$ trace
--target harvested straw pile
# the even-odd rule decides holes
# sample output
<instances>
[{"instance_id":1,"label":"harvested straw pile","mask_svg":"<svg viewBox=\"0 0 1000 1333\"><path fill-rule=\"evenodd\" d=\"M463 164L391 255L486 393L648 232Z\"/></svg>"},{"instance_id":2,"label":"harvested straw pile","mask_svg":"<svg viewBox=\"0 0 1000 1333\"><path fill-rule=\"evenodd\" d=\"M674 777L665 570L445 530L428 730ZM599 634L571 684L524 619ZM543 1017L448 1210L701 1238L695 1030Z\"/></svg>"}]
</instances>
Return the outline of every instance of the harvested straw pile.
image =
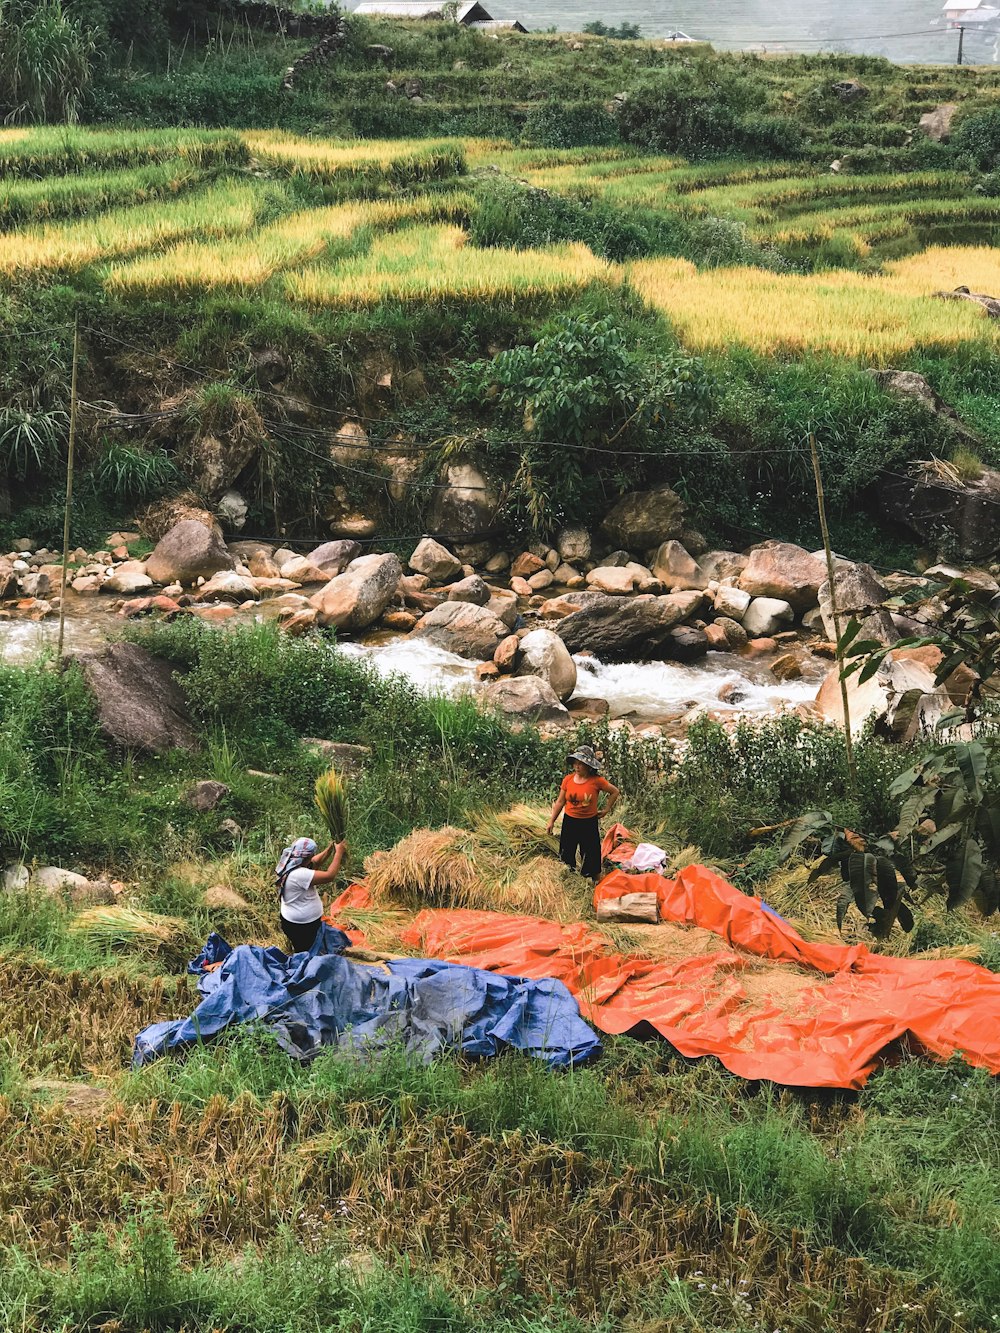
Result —
<instances>
[{"instance_id":1,"label":"harvested straw pile","mask_svg":"<svg viewBox=\"0 0 1000 1333\"><path fill-rule=\"evenodd\" d=\"M558 839L547 830L549 815L548 807L532 806L519 802L504 812L489 811L480 816L475 825L476 834L482 844L501 855L516 856L536 856L544 852L555 853L558 847Z\"/></svg>"},{"instance_id":2,"label":"harvested straw pile","mask_svg":"<svg viewBox=\"0 0 1000 1333\"><path fill-rule=\"evenodd\" d=\"M333 841L337 843L344 841L346 835L349 809L346 785L335 769L331 768L317 779L315 786L315 805L327 826Z\"/></svg>"},{"instance_id":3,"label":"harvested straw pile","mask_svg":"<svg viewBox=\"0 0 1000 1333\"><path fill-rule=\"evenodd\" d=\"M389 851L374 853L365 863L365 874L374 901L388 899L415 909L427 907L477 907L482 905L479 878L474 857L476 852L473 836L466 831L446 825L438 830L419 829L410 834Z\"/></svg>"},{"instance_id":4,"label":"harvested straw pile","mask_svg":"<svg viewBox=\"0 0 1000 1333\"><path fill-rule=\"evenodd\" d=\"M520 819L516 806L506 827L496 816L486 816L475 832L448 826L435 830L416 830L390 850L372 854L364 865L368 887L376 904L391 902L416 910L424 908L465 908L537 915L559 920L576 920L590 903L590 885L572 875L554 857L540 854L541 842Z\"/></svg>"},{"instance_id":5,"label":"harvested straw pile","mask_svg":"<svg viewBox=\"0 0 1000 1333\"><path fill-rule=\"evenodd\" d=\"M181 919L146 912L126 906L98 906L79 913L69 925L69 931L95 945L114 952L135 953L150 957L156 956L174 959L188 957L196 942L187 923Z\"/></svg>"}]
</instances>

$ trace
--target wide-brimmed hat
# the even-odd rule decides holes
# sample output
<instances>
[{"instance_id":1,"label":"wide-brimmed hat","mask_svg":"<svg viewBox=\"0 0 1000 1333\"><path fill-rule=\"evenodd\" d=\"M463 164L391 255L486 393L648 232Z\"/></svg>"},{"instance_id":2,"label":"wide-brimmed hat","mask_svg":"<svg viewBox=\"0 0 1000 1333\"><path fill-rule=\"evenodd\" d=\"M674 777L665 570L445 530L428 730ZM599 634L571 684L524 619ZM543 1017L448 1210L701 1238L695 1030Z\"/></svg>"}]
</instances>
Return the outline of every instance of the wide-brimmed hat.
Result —
<instances>
[{"instance_id":1,"label":"wide-brimmed hat","mask_svg":"<svg viewBox=\"0 0 1000 1333\"><path fill-rule=\"evenodd\" d=\"M591 746L582 744L579 748L568 756L567 763L581 762L590 768L596 773L600 773L601 769L601 764L597 757L595 752Z\"/></svg>"}]
</instances>

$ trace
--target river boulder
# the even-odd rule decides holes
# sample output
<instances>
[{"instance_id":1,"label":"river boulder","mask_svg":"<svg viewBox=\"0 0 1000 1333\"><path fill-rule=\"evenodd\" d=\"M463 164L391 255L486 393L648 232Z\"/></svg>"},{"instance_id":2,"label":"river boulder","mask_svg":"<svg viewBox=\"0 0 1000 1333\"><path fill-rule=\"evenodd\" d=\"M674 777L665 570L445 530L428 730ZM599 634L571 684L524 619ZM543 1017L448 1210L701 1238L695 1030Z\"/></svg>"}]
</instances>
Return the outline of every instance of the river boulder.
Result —
<instances>
[{"instance_id":1,"label":"river boulder","mask_svg":"<svg viewBox=\"0 0 1000 1333\"><path fill-rule=\"evenodd\" d=\"M444 534L451 539L467 541L487 535L497 528L499 499L495 489L476 466L469 462L454 462L446 467L428 515L428 522L433 531Z\"/></svg>"},{"instance_id":2,"label":"river boulder","mask_svg":"<svg viewBox=\"0 0 1000 1333\"><path fill-rule=\"evenodd\" d=\"M846 678L851 735L859 736L869 718L873 718L876 732L895 740L906 742L919 736L931 734L940 718L954 707L945 685L936 686L934 673L930 666L919 660L897 656L894 651L887 654L874 675L862 684L857 673ZM839 667L833 667L824 680L816 697L816 705L822 717L843 727L845 723Z\"/></svg>"},{"instance_id":3,"label":"river boulder","mask_svg":"<svg viewBox=\"0 0 1000 1333\"><path fill-rule=\"evenodd\" d=\"M458 577L462 571L462 565L455 555L439 542L426 536L418 544L409 560L410 569L429 578L434 583L446 583Z\"/></svg>"},{"instance_id":4,"label":"river boulder","mask_svg":"<svg viewBox=\"0 0 1000 1333\"><path fill-rule=\"evenodd\" d=\"M827 576L824 560L791 543L775 542L752 549L746 566L739 578L739 586L756 598L774 598L787 602L797 614L817 605L819 587Z\"/></svg>"},{"instance_id":5,"label":"river boulder","mask_svg":"<svg viewBox=\"0 0 1000 1333\"><path fill-rule=\"evenodd\" d=\"M569 527L560 531L556 539L556 548L561 560L568 564L581 563L590 559L592 546L590 534L587 530L581 527Z\"/></svg>"},{"instance_id":6,"label":"river boulder","mask_svg":"<svg viewBox=\"0 0 1000 1333\"><path fill-rule=\"evenodd\" d=\"M118 746L151 753L164 753L173 749L195 750L197 742L186 700L169 663L154 656L137 644L121 642L93 651L80 652L67 659L77 664L96 703L100 727L105 736Z\"/></svg>"},{"instance_id":7,"label":"river boulder","mask_svg":"<svg viewBox=\"0 0 1000 1333\"><path fill-rule=\"evenodd\" d=\"M131 596L154 586L152 578L146 572L145 562L136 560L128 560L117 566L103 587L105 591Z\"/></svg>"},{"instance_id":8,"label":"river boulder","mask_svg":"<svg viewBox=\"0 0 1000 1333\"><path fill-rule=\"evenodd\" d=\"M684 504L678 495L666 484L647 491L628 493L614 506L603 521L602 529L609 538L628 551L648 551L671 539L680 537L684 529Z\"/></svg>"},{"instance_id":9,"label":"river boulder","mask_svg":"<svg viewBox=\"0 0 1000 1333\"><path fill-rule=\"evenodd\" d=\"M751 638L768 638L794 622L794 613L792 607L786 600L769 597L754 597L742 619L743 627Z\"/></svg>"},{"instance_id":10,"label":"river boulder","mask_svg":"<svg viewBox=\"0 0 1000 1333\"><path fill-rule=\"evenodd\" d=\"M327 580L342 572L356 559L362 555L362 547L358 542L350 539L339 539L323 543L309 552L306 558L311 566L322 571Z\"/></svg>"},{"instance_id":11,"label":"river boulder","mask_svg":"<svg viewBox=\"0 0 1000 1333\"><path fill-rule=\"evenodd\" d=\"M569 714L550 685L542 677L530 676L502 677L485 687L483 695L487 705L515 719L525 721L546 721L569 720Z\"/></svg>"},{"instance_id":12,"label":"river boulder","mask_svg":"<svg viewBox=\"0 0 1000 1333\"><path fill-rule=\"evenodd\" d=\"M236 562L224 543L218 529L195 518L185 518L173 525L158 542L145 564L145 572L154 583L164 585L176 583L189 586L201 578L209 579L217 571L234 569Z\"/></svg>"},{"instance_id":13,"label":"river boulder","mask_svg":"<svg viewBox=\"0 0 1000 1333\"><path fill-rule=\"evenodd\" d=\"M668 592L679 590L704 589L707 585L709 580L698 563L680 542L672 539L660 545L652 562L652 573Z\"/></svg>"},{"instance_id":14,"label":"river boulder","mask_svg":"<svg viewBox=\"0 0 1000 1333\"><path fill-rule=\"evenodd\" d=\"M447 600L465 602L483 606L487 606L491 599L491 590L485 582L479 575L474 574L454 582L447 590Z\"/></svg>"},{"instance_id":15,"label":"river boulder","mask_svg":"<svg viewBox=\"0 0 1000 1333\"><path fill-rule=\"evenodd\" d=\"M515 671L516 676L538 676L549 684L561 702L565 703L574 692L577 682L577 668L563 640L554 632L544 627L530 631L520 641L520 661Z\"/></svg>"},{"instance_id":16,"label":"river boulder","mask_svg":"<svg viewBox=\"0 0 1000 1333\"><path fill-rule=\"evenodd\" d=\"M394 553L363 556L353 561L344 572L334 577L309 600L316 610L320 624L351 632L366 628L380 618L395 594L402 571L400 560Z\"/></svg>"},{"instance_id":17,"label":"river boulder","mask_svg":"<svg viewBox=\"0 0 1000 1333\"><path fill-rule=\"evenodd\" d=\"M882 604L890 595L889 590L869 564L840 561L835 567L834 587L841 635L852 618L859 618L864 624L859 638L891 645L901 637L893 624L890 614L882 609ZM830 582L828 578L819 588L819 606L824 631L828 640L835 641L837 637L830 593Z\"/></svg>"},{"instance_id":18,"label":"river boulder","mask_svg":"<svg viewBox=\"0 0 1000 1333\"><path fill-rule=\"evenodd\" d=\"M443 603L423 616L412 632L415 637L427 639L444 649L470 660L491 661L499 644L508 634L508 627L486 607L464 602L448 602Z\"/></svg>"},{"instance_id":19,"label":"river boulder","mask_svg":"<svg viewBox=\"0 0 1000 1333\"><path fill-rule=\"evenodd\" d=\"M598 597L555 623L555 631L571 653L591 652L603 661L649 660L662 657L672 629L693 614L704 600L699 592L683 592L660 596L643 594L627 600L614 596Z\"/></svg>"}]
</instances>

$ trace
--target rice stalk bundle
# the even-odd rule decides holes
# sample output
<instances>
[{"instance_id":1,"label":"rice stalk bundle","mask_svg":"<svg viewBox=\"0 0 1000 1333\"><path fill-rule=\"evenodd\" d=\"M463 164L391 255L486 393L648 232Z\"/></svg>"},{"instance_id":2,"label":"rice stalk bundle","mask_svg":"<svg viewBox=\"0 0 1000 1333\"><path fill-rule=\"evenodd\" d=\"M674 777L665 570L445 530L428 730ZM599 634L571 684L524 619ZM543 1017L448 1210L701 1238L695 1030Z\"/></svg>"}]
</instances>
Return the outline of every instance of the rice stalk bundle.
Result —
<instances>
[{"instance_id":1,"label":"rice stalk bundle","mask_svg":"<svg viewBox=\"0 0 1000 1333\"><path fill-rule=\"evenodd\" d=\"M547 807L530 806L524 803L517 803L506 811L487 811L476 820L475 829L478 838L495 852L516 857L535 856L541 851L555 852L558 842L557 838L548 832L549 811Z\"/></svg>"},{"instance_id":2,"label":"rice stalk bundle","mask_svg":"<svg viewBox=\"0 0 1000 1333\"><path fill-rule=\"evenodd\" d=\"M112 951L157 953L165 949L182 951L193 941L188 923L180 919L147 912L123 905L97 906L79 913L68 926L69 931L95 945Z\"/></svg>"},{"instance_id":3,"label":"rice stalk bundle","mask_svg":"<svg viewBox=\"0 0 1000 1333\"><path fill-rule=\"evenodd\" d=\"M589 881L575 875L561 862L552 856L538 855L518 866L512 879L497 890L490 905L492 909L568 922L577 921L590 914L592 905L592 889Z\"/></svg>"},{"instance_id":4,"label":"rice stalk bundle","mask_svg":"<svg viewBox=\"0 0 1000 1333\"><path fill-rule=\"evenodd\" d=\"M448 826L435 830L417 829L390 850L374 853L365 863L366 880L374 901L391 900L415 909L430 907L488 907L487 889L480 872L488 872L484 855L477 858L473 837L467 831Z\"/></svg>"},{"instance_id":5,"label":"rice stalk bundle","mask_svg":"<svg viewBox=\"0 0 1000 1333\"><path fill-rule=\"evenodd\" d=\"M315 786L315 804L329 830L332 840L336 843L343 842L346 837L349 810L346 784L335 769L331 768L317 779Z\"/></svg>"}]
</instances>

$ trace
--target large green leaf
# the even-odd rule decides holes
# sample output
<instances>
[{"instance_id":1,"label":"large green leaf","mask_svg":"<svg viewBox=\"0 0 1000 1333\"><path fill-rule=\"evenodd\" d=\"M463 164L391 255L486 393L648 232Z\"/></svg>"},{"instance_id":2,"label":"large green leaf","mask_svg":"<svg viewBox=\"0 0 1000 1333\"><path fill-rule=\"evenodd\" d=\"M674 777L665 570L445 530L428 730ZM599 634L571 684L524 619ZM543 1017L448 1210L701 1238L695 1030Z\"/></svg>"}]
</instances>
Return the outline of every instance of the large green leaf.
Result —
<instances>
[{"instance_id":1,"label":"large green leaf","mask_svg":"<svg viewBox=\"0 0 1000 1333\"><path fill-rule=\"evenodd\" d=\"M973 894L973 900L981 913L985 917L991 916L1000 906L1000 880L993 871L984 871L977 888Z\"/></svg>"},{"instance_id":2,"label":"large green leaf","mask_svg":"<svg viewBox=\"0 0 1000 1333\"><path fill-rule=\"evenodd\" d=\"M876 892L872 887L876 866L876 857L868 853L854 853L848 859L848 872L851 889L856 905L866 918L870 918L878 899Z\"/></svg>"},{"instance_id":3,"label":"large green leaf","mask_svg":"<svg viewBox=\"0 0 1000 1333\"><path fill-rule=\"evenodd\" d=\"M982 849L976 838L967 838L958 848L955 855L946 863L945 876L949 891L946 907L951 910L969 900L979 886L984 867Z\"/></svg>"},{"instance_id":4,"label":"large green leaf","mask_svg":"<svg viewBox=\"0 0 1000 1333\"><path fill-rule=\"evenodd\" d=\"M939 829L936 833L929 837L924 845L924 851L928 853L952 839L962 832L965 826L959 822L952 822Z\"/></svg>"},{"instance_id":5,"label":"large green leaf","mask_svg":"<svg viewBox=\"0 0 1000 1333\"><path fill-rule=\"evenodd\" d=\"M976 801L981 800L983 795L982 784L987 771L988 759L985 749L980 742L972 741L956 745L955 761L965 781L967 790L971 798Z\"/></svg>"}]
</instances>

